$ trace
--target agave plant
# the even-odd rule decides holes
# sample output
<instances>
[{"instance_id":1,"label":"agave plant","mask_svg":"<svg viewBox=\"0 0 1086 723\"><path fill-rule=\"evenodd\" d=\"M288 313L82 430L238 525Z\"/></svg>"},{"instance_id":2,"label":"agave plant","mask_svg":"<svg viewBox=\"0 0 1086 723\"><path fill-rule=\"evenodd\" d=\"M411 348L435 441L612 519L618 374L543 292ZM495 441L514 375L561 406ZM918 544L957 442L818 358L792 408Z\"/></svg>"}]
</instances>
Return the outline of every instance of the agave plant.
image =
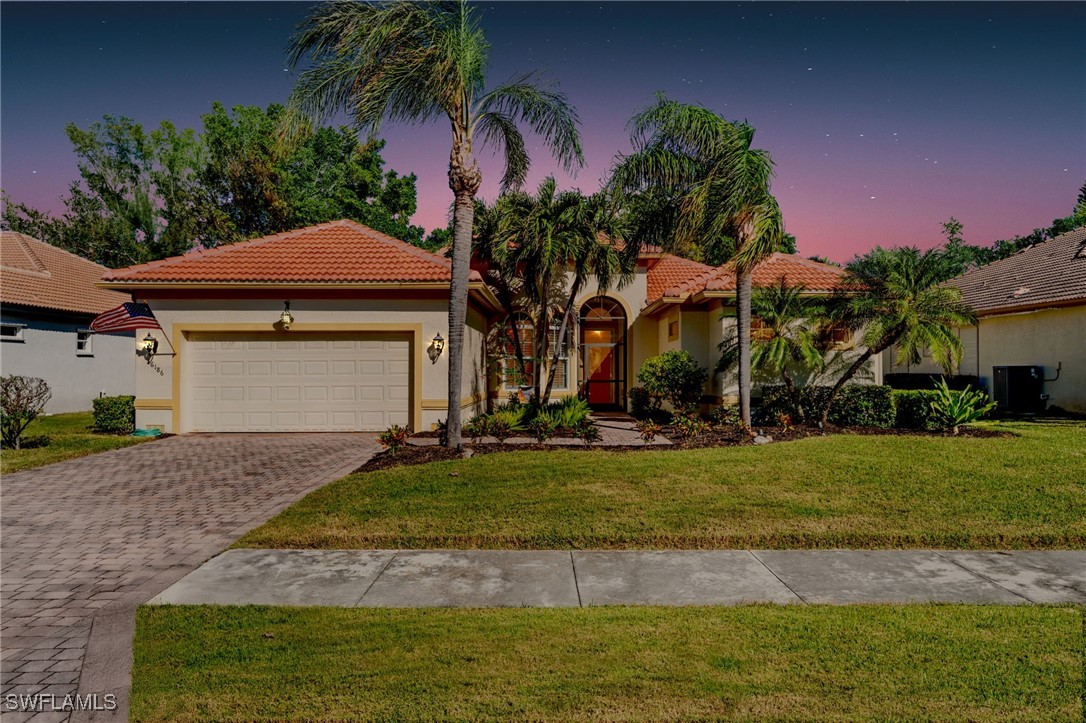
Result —
<instances>
[{"instance_id":1,"label":"agave plant","mask_svg":"<svg viewBox=\"0 0 1086 723\"><path fill-rule=\"evenodd\" d=\"M945 379L940 379L935 388L936 398L931 404L931 408L939 418L943 420L945 427L951 430L956 436L959 432L959 427L979 420L997 405L989 400L987 394L979 389L973 389L968 385L963 391L955 391L950 389Z\"/></svg>"}]
</instances>

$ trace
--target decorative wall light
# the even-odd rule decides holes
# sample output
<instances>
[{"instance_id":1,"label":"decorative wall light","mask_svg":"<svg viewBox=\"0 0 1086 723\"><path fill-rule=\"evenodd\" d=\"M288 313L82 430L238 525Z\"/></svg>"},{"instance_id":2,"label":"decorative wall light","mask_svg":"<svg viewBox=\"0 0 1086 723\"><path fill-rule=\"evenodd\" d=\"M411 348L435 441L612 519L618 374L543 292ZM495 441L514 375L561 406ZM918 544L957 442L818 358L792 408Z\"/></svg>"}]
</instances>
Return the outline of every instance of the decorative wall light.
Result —
<instances>
[{"instance_id":1,"label":"decorative wall light","mask_svg":"<svg viewBox=\"0 0 1086 723\"><path fill-rule=\"evenodd\" d=\"M435 363L441 355L445 345L445 340L438 332L431 341L431 344L428 350L428 354L432 363Z\"/></svg>"},{"instance_id":2,"label":"decorative wall light","mask_svg":"<svg viewBox=\"0 0 1086 723\"><path fill-rule=\"evenodd\" d=\"M137 343L137 355L146 357L149 362L153 356L157 353L158 345L157 339L149 332L144 338Z\"/></svg>"},{"instance_id":3,"label":"decorative wall light","mask_svg":"<svg viewBox=\"0 0 1086 723\"><path fill-rule=\"evenodd\" d=\"M279 324L284 331L289 331L289 330L294 322L294 318L290 312L290 301L288 300L284 302L284 309L279 318Z\"/></svg>"}]
</instances>

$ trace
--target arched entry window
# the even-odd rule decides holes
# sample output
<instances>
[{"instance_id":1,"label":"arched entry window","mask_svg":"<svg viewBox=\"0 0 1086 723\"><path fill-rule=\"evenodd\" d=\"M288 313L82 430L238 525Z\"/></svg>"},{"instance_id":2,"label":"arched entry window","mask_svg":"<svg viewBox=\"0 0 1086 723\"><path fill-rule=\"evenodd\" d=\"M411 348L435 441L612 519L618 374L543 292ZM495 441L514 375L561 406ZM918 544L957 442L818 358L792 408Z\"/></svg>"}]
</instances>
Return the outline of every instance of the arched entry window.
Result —
<instances>
[{"instance_id":1,"label":"arched entry window","mask_svg":"<svg viewBox=\"0 0 1086 723\"><path fill-rule=\"evenodd\" d=\"M626 338L627 320L625 310L619 302L608 297L600 296L589 300L581 307L579 316L580 342L580 370L581 392L591 406L599 408L620 407L624 404L626 392Z\"/></svg>"}]
</instances>

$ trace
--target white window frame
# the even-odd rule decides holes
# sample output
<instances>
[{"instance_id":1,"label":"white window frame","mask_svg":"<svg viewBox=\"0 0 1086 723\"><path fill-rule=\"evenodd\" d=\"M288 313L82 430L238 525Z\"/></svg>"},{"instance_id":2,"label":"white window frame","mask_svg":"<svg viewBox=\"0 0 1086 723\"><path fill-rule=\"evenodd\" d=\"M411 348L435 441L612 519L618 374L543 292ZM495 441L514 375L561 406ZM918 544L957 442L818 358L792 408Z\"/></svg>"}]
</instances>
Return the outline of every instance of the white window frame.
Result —
<instances>
[{"instance_id":1,"label":"white window frame","mask_svg":"<svg viewBox=\"0 0 1086 723\"><path fill-rule=\"evenodd\" d=\"M15 329L15 334L11 335L0 335L0 341L8 343L25 343L26 341L24 332L26 328L26 324L14 323L1 323L0 327Z\"/></svg>"},{"instance_id":2,"label":"white window frame","mask_svg":"<svg viewBox=\"0 0 1086 723\"><path fill-rule=\"evenodd\" d=\"M568 324L566 331L567 340L563 347L564 353L558 356L558 363L564 365L565 373L563 377L564 383L560 386L557 380L558 376L556 372L556 381L553 391L570 391L570 352L573 340L574 324ZM516 364L515 355L502 353L501 362L501 391L519 391L519 385L508 383L507 370ZM530 334L534 334L534 325L529 317L523 315L515 321L521 325L521 344L530 348L523 349L530 357L533 345L531 340L526 340L523 332L527 330ZM561 325L559 320L549 325L546 362L549 362L558 331ZM530 368L534 361L530 358L526 361ZM507 326L510 322L508 318L503 322L503 327ZM501 344L511 343L502 338Z\"/></svg>"},{"instance_id":3,"label":"white window frame","mask_svg":"<svg viewBox=\"0 0 1086 723\"><path fill-rule=\"evenodd\" d=\"M573 324L568 324L566 330L566 338L565 342L562 346L563 353L557 357L559 364L564 365L565 369L565 373L563 377L565 381L564 385L559 386L557 380L557 372L555 375L556 381L552 391L568 391L570 388L570 367L569 363L570 351L573 335ZM548 354L547 361L550 362L552 351L552 344L562 342L556 338L561 325L561 319L551 324L548 333Z\"/></svg>"},{"instance_id":4,"label":"white window frame","mask_svg":"<svg viewBox=\"0 0 1086 723\"><path fill-rule=\"evenodd\" d=\"M76 355L83 357L94 357L92 340L95 334L91 329L85 328L78 328L76 331ZM85 338L79 338L83 335L86 335Z\"/></svg>"}]
</instances>

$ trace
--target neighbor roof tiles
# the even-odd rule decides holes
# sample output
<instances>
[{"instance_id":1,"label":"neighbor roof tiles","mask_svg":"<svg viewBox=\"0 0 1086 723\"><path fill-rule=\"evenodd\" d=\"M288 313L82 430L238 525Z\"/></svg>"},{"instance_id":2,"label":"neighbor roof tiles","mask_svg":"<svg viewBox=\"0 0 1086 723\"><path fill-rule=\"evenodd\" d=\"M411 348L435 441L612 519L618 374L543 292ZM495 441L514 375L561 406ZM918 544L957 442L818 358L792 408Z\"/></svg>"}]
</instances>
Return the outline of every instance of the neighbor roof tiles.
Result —
<instances>
[{"instance_id":1,"label":"neighbor roof tiles","mask_svg":"<svg viewBox=\"0 0 1086 723\"><path fill-rule=\"evenodd\" d=\"M94 285L108 269L103 266L31 237L13 231L0 231L0 301L5 304L33 307L88 314L98 314L129 300L128 295L99 288Z\"/></svg>"},{"instance_id":2,"label":"neighbor roof tiles","mask_svg":"<svg viewBox=\"0 0 1086 723\"><path fill-rule=\"evenodd\" d=\"M353 221L339 220L296 230L169 258L107 273L102 280L113 283L130 282L134 284L159 283L311 283L316 284L449 282L451 275L451 261ZM479 273L472 271L471 280L481 280Z\"/></svg>"},{"instance_id":3,"label":"neighbor roof tiles","mask_svg":"<svg viewBox=\"0 0 1086 723\"><path fill-rule=\"evenodd\" d=\"M1086 302L1086 226L1027 248L1009 257L968 272L948 282L962 290L964 301L978 313L1004 311L1080 301Z\"/></svg>"}]
</instances>

